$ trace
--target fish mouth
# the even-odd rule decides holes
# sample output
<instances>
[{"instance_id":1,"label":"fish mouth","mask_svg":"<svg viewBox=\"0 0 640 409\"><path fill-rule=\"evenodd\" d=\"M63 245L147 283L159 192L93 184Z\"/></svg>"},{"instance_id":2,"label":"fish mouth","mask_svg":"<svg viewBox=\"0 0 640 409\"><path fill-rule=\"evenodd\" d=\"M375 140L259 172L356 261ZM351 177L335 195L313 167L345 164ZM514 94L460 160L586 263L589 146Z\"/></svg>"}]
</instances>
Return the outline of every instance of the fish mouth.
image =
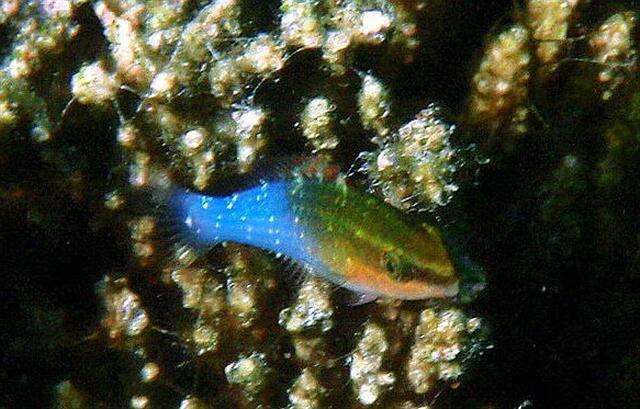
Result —
<instances>
[{"instance_id":1,"label":"fish mouth","mask_svg":"<svg viewBox=\"0 0 640 409\"><path fill-rule=\"evenodd\" d=\"M460 283L457 279L454 283L446 287L444 287L444 297L449 298L457 296L459 292L460 288Z\"/></svg>"}]
</instances>

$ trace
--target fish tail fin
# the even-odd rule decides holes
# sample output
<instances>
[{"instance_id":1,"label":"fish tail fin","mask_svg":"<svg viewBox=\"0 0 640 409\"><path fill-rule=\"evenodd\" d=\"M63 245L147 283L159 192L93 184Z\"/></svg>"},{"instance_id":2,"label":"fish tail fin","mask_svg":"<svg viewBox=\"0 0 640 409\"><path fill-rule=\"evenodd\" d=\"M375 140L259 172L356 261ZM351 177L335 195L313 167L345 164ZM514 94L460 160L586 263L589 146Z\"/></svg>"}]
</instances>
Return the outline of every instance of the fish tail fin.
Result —
<instances>
[{"instance_id":1,"label":"fish tail fin","mask_svg":"<svg viewBox=\"0 0 640 409\"><path fill-rule=\"evenodd\" d=\"M184 221L187 214L184 205L184 198L193 194L183 187L175 183L167 171L159 167L153 167L149 176L149 183L139 190L139 194L136 200L139 214L149 218L153 221L155 227L153 237L155 242L161 247L164 254L171 260L183 266L189 265L204 256L212 247L213 243L204 243L200 240L185 226Z\"/></svg>"}]
</instances>

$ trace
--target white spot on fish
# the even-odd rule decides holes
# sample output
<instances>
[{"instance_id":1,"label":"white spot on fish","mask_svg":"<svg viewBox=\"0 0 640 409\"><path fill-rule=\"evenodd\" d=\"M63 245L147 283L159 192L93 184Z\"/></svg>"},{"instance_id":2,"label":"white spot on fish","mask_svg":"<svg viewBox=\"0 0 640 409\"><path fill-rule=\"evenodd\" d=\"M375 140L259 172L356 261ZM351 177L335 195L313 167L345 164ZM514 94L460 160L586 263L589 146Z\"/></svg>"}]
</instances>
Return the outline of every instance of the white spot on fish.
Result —
<instances>
[{"instance_id":1,"label":"white spot on fish","mask_svg":"<svg viewBox=\"0 0 640 409\"><path fill-rule=\"evenodd\" d=\"M275 217L274 216L270 216L268 220L269 222L273 223L275 221Z\"/></svg>"},{"instance_id":2,"label":"white spot on fish","mask_svg":"<svg viewBox=\"0 0 640 409\"><path fill-rule=\"evenodd\" d=\"M192 217L190 216L188 216L185 220L185 224L190 228L192 227L193 223Z\"/></svg>"}]
</instances>

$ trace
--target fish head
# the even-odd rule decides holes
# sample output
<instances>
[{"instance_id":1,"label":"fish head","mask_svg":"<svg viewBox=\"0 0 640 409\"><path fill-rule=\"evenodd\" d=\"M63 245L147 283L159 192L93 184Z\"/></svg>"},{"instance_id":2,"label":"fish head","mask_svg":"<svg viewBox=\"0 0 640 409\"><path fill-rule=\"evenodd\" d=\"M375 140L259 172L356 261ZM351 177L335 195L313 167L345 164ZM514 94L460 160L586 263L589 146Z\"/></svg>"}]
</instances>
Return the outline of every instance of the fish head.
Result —
<instances>
[{"instance_id":1,"label":"fish head","mask_svg":"<svg viewBox=\"0 0 640 409\"><path fill-rule=\"evenodd\" d=\"M342 279L341 285L354 291L399 299L414 300L432 298L445 298L454 297L458 294L459 282L455 269L441 241L434 242L434 238L427 235L417 237L413 237L401 246L392 246L388 244L356 239L344 240L335 247L330 262L334 271L338 271Z\"/></svg>"}]
</instances>

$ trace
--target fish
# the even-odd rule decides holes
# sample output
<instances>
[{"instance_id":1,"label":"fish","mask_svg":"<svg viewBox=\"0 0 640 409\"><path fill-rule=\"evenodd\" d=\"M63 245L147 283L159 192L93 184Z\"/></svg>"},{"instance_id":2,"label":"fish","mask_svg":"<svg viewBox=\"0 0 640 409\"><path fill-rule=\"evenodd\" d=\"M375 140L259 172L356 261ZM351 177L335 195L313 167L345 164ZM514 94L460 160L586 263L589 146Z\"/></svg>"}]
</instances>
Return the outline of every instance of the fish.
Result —
<instances>
[{"instance_id":1,"label":"fish","mask_svg":"<svg viewBox=\"0 0 640 409\"><path fill-rule=\"evenodd\" d=\"M338 286L355 292L364 302L380 297L408 300L455 297L459 290L459 278L442 236L436 227L417 222L376 196L342 181L330 181L304 177L287 177L283 176L261 181L256 185L222 196L206 194L174 186L168 196L170 218L175 224L181 238L193 246L205 248L224 242L233 242L263 249L288 258L313 274L320 276Z\"/></svg>"}]
</instances>

